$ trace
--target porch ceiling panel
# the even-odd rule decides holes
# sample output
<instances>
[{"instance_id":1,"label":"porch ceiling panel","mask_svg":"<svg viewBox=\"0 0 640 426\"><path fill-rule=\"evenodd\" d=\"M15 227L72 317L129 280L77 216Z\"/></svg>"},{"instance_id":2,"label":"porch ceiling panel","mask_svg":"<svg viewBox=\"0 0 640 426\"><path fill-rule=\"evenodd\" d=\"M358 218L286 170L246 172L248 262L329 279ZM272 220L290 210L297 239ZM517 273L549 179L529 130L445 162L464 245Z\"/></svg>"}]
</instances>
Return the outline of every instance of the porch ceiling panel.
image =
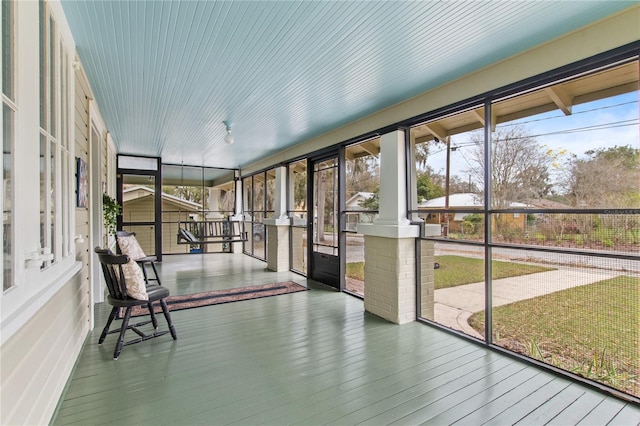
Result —
<instances>
[{"instance_id":1,"label":"porch ceiling panel","mask_svg":"<svg viewBox=\"0 0 640 426\"><path fill-rule=\"evenodd\" d=\"M271 154L338 127L617 12L634 4L623 1L474 2L318 1L102 1L62 0L62 4L100 109L120 153L160 156L164 162L217 167L242 167ZM230 122L236 143L226 146L224 120Z\"/></svg>"}]
</instances>

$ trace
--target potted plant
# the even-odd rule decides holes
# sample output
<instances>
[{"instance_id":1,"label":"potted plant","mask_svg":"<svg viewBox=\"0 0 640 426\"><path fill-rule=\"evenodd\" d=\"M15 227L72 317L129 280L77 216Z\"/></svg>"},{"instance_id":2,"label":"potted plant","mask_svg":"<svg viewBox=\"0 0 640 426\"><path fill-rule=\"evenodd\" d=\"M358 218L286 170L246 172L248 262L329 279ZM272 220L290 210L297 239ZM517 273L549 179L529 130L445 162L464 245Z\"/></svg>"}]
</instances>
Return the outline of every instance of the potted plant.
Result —
<instances>
[{"instance_id":1,"label":"potted plant","mask_svg":"<svg viewBox=\"0 0 640 426\"><path fill-rule=\"evenodd\" d=\"M120 213L122 208L115 199L106 193L103 193L103 211L104 225L106 230L105 241L105 246L109 246L109 238L111 235L116 236L117 222L117 217Z\"/></svg>"}]
</instances>

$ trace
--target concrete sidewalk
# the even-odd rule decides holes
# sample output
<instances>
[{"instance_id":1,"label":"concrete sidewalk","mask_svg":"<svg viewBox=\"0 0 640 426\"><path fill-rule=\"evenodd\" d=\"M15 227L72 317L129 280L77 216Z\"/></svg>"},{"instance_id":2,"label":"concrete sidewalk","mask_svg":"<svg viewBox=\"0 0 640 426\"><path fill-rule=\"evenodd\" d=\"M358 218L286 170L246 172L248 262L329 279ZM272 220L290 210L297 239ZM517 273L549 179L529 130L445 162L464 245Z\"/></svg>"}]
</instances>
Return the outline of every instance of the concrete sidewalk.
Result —
<instances>
[{"instance_id":1,"label":"concrete sidewalk","mask_svg":"<svg viewBox=\"0 0 640 426\"><path fill-rule=\"evenodd\" d=\"M524 300L570 288L589 284L618 276L620 273L597 270L581 270L563 269L495 280L493 282L493 294L492 299L494 307L509 304L517 301ZM484 282L480 282L437 290L435 292L435 319L438 323L476 337L482 338L468 323L468 318L474 313L484 310L485 304Z\"/></svg>"}]
</instances>

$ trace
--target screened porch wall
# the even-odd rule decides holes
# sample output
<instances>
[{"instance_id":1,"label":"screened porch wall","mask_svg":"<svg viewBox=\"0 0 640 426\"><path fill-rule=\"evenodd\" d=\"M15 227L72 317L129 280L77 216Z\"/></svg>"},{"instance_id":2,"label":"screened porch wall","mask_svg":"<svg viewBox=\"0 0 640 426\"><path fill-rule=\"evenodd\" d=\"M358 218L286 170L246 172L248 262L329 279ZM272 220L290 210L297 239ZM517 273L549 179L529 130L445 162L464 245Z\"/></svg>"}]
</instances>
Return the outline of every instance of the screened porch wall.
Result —
<instances>
[{"instance_id":1,"label":"screened porch wall","mask_svg":"<svg viewBox=\"0 0 640 426\"><path fill-rule=\"evenodd\" d=\"M637 55L629 54L627 58L604 62L590 70L542 84L533 82L518 93L491 102L489 97L473 106L434 118L412 129L416 152L415 199L423 198L412 213L423 220L422 256L417 256L420 274L419 291L420 318L489 344L588 380L594 385L638 399L640 366L640 255L640 183L637 178L640 170ZM487 126L477 121L478 113L487 118ZM563 104L554 96L560 93L568 96ZM438 173L438 164L447 164L445 174ZM432 250L433 258L424 254Z\"/></svg>"}]
</instances>

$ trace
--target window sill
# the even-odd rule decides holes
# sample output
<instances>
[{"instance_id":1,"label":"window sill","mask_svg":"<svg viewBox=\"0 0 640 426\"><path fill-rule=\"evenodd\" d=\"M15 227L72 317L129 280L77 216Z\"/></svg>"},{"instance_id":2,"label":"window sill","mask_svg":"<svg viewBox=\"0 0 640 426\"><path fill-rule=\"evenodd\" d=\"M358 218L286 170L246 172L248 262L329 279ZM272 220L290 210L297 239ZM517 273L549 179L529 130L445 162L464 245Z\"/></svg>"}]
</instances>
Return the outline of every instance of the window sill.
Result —
<instances>
[{"instance_id":1,"label":"window sill","mask_svg":"<svg viewBox=\"0 0 640 426\"><path fill-rule=\"evenodd\" d=\"M0 328L0 345L3 345L43 307L48 301L82 269L82 262L74 261L71 266L55 277L43 288L38 292L20 303L19 299L20 295L18 291L9 292L2 297L2 305L9 303L13 306L12 312L6 317L3 316ZM3 306L3 311L5 311L6 306Z\"/></svg>"}]
</instances>

